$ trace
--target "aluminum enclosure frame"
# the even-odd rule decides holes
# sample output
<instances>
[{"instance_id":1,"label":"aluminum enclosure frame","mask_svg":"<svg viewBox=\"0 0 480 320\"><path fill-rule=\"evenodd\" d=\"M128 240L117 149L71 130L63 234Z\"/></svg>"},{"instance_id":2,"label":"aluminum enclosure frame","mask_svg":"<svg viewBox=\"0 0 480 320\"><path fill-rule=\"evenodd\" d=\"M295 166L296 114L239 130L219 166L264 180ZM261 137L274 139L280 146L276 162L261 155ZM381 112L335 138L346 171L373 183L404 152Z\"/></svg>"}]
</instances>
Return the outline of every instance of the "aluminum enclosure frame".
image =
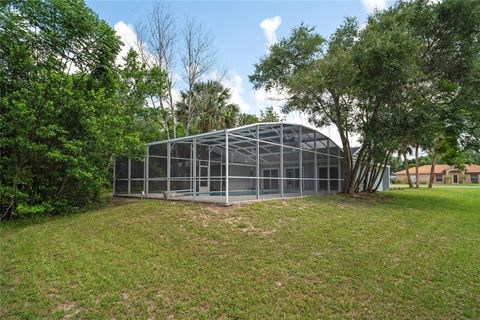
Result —
<instances>
[{"instance_id":1,"label":"aluminum enclosure frame","mask_svg":"<svg viewBox=\"0 0 480 320\"><path fill-rule=\"evenodd\" d=\"M145 155L116 158L114 168L114 195L153 198L160 198L229 204L245 201L303 196L339 192L343 186L343 154L341 148L326 136L316 130L300 124L272 122L250 125L173 139L148 143Z\"/></svg>"}]
</instances>

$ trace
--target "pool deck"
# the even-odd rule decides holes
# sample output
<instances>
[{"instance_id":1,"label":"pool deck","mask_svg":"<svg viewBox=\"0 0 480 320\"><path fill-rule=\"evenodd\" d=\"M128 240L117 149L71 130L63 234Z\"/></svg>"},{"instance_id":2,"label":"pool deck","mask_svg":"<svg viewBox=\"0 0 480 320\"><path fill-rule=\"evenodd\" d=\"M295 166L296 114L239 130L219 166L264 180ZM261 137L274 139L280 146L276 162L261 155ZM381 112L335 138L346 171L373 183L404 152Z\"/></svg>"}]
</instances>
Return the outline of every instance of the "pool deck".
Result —
<instances>
[{"instance_id":1,"label":"pool deck","mask_svg":"<svg viewBox=\"0 0 480 320\"><path fill-rule=\"evenodd\" d=\"M156 193L154 194L148 194L148 196L134 195L117 195L123 197L129 197L151 199L169 200L176 201L183 201L203 203L211 203L219 205L227 206L245 203L262 201L267 200L278 200L282 199L295 198L317 196L321 196L329 193L308 194L300 195L300 193L285 193L283 198L280 193L268 194L261 194L257 200L256 195L229 195L229 199L228 203L227 203L224 195L200 195L194 196L190 195L186 196L174 196L167 199L162 193Z\"/></svg>"}]
</instances>

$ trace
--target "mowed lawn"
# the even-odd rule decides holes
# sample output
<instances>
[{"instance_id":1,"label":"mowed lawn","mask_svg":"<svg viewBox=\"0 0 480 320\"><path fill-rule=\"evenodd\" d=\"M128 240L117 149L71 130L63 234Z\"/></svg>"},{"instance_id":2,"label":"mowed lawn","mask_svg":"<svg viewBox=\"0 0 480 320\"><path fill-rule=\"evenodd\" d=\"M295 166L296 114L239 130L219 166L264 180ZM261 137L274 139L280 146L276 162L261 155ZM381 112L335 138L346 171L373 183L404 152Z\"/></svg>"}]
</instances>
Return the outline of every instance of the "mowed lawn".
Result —
<instances>
[{"instance_id":1,"label":"mowed lawn","mask_svg":"<svg viewBox=\"0 0 480 320\"><path fill-rule=\"evenodd\" d=\"M264 202L226 208L186 203L149 200L129 200L101 209L82 214L43 219L37 222L9 222L1 224L0 267L0 319L78 318L85 319L183 319L187 318L256 319L290 318L463 319L480 319L480 189L422 189L417 190L398 190L367 197L346 197L337 195Z\"/></svg>"}]
</instances>

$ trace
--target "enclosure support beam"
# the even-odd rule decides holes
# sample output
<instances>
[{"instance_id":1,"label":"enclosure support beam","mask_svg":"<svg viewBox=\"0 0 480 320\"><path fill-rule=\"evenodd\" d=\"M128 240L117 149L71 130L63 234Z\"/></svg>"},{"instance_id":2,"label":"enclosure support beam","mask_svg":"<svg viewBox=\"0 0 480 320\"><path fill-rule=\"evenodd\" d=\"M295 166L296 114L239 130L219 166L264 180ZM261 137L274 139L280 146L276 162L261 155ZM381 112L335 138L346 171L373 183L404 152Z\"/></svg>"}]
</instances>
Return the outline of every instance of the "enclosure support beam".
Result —
<instances>
[{"instance_id":1,"label":"enclosure support beam","mask_svg":"<svg viewBox=\"0 0 480 320\"><path fill-rule=\"evenodd\" d=\"M229 152L228 133L226 129L225 132L225 175L226 179L225 184L225 201L227 205L229 201Z\"/></svg>"},{"instance_id":2,"label":"enclosure support beam","mask_svg":"<svg viewBox=\"0 0 480 320\"><path fill-rule=\"evenodd\" d=\"M284 146L283 131L283 124L284 123L280 124L280 184L281 196L283 199L284 195L284 166L283 162L284 158L284 149L283 144Z\"/></svg>"},{"instance_id":3,"label":"enclosure support beam","mask_svg":"<svg viewBox=\"0 0 480 320\"><path fill-rule=\"evenodd\" d=\"M341 172L340 167L341 163L340 158L337 158L338 162L337 167L338 171L337 178L338 179L337 182L338 186L337 184L337 191L340 192L341 190L341 183L340 176Z\"/></svg>"},{"instance_id":4,"label":"enclosure support beam","mask_svg":"<svg viewBox=\"0 0 480 320\"><path fill-rule=\"evenodd\" d=\"M210 172L211 164L211 148L209 145L208 150L208 161L207 180L207 188L209 193L207 194L210 194L210 189L211 191L210 184L210 176L211 176ZM220 168L221 166L221 161L220 163ZM199 188L200 186L200 181L199 183Z\"/></svg>"},{"instance_id":5,"label":"enclosure support beam","mask_svg":"<svg viewBox=\"0 0 480 320\"><path fill-rule=\"evenodd\" d=\"M114 159L113 172L113 195L115 195L115 193L116 187L115 189L116 181L116 157L114 154L114 158L113 161Z\"/></svg>"},{"instance_id":6,"label":"enclosure support beam","mask_svg":"<svg viewBox=\"0 0 480 320\"><path fill-rule=\"evenodd\" d=\"M145 171L144 172L145 184L144 182L145 193L145 197L148 197L149 191L148 192L149 188L149 148L147 145L147 151L146 158L144 164Z\"/></svg>"},{"instance_id":7,"label":"enclosure support beam","mask_svg":"<svg viewBox=\"0 0 480 320\"><path fill-rule=\"evenodd\" d=\"M331 158L330 155L330 141L328 140L326 140L327 147L328 153L327 171L327 192L330 193L330 183L331 185L330 176Z\"/></svg>"},{"instance_id":8,"label":"enclosure support beam","mask_svg":"<svg viewBox=\"0 0 480 320\"><path fill-rule=\"evenodd\" d=\"M257 137L256 146L256 199L259 199L260 191L260 169L259 162L260 158L259 153L259 149L260 145L259 140L259 125L257 125L256 128L256 139Z\"/></svg>"},{"instance_id":9,"label":"enclosure support beam","mask_svg":"<svg viewBox=\"0 0 480 320\"><path fill-rule=\"evenodd\" d=\"M300 178L299 182L300 196L303 196L303 160L302 141L302 128L300 125L299 130L299 148L300 146L299 155L299 178Z\"/></svg>"},{"instance_id":10,"label":"enclosure support beam","mask_svg":"<svg viewBox=\"0 0 480 320\"><path fill-rule=\"evenodd\" d=\"M318 192L318 177L317 158L317 134L318 133L314 132L314 164L313 166L314 170L315 188L315 193L317 196Z\"/></svg>"},{"instance_id":11,"label":"enclosure support beam","mask_svg":"<svg viewBox=\"0 0 480 320\"><path fill-rule=\"evenodd\" d=\"M132 159L128 158L128 194L130 197L131 193L131 160Z\"/></svg>"},{"instance_id":12,"label":"enclosure support beam","mask_svg":"<svg viewBox=\"0 0 480 320\"><path fill-rule=\"evenodd\" d=\"M167 197L170 197L170 185L171 167L171 144L169 141L167 144Z\"/></svg>"},{"instance_id":13,"label":"enclosure support beam","mask_svg":"<svg viewBox=\"0 0 480 320\"><path fill-rule=\"evenodd\" d=\"M197 192L196 188L197 184L197 180L196 163L197 165L196 156L197 153L196 148L196 138L193 138L192 153L194 154L192 155L193 161L193 166L192 170L193 174L192 173L193 187L193 197L194 201L196 200L196 196ZM199 169L200 170L201 170L200 166Z\"/></svg>"}]
</instances>

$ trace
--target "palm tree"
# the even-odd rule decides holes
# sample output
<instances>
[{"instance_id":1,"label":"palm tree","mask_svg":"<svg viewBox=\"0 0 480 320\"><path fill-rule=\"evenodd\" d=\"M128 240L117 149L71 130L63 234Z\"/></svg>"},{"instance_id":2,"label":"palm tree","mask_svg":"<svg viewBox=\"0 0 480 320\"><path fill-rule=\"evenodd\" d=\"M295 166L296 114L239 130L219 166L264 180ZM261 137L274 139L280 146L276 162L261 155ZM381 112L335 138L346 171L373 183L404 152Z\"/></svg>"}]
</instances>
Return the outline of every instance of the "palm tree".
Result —
<instances>
[{"instance_id":1,"label":"palm tree","mask_svg":"<svg viewBox=\"0 0 480 320\"><path fill-rule=\"evenodd\" d=\"M193 133L194 130L197 134L221 129L230 128L235 126L239 115L239 106L230 102L231 96L229 89L224 87L219 81L207 81L194 84L193 91L190 95L185 91L181 91L181 99L177 104L177 119L184 124L185 128L189 128L187 135ZM188 107L188 98L192 99L192 108L189 112Z\"/></svg>"},{"instance_id":2,"label":"palm tree","mask_svg":"<svg viewBox=\"0 0 480 320\"><path fill-rule=\"evenodd\" d=\"M405 169L409 188L413 188L413 184L411 180L411 176L409 170L409 165L408 158L407 154L411 156L413 152L408 142L402 144L399 151L398 150L399 160L401 156L403 156L403 160L404 168Z\"/></svg>"}]
</instances>

